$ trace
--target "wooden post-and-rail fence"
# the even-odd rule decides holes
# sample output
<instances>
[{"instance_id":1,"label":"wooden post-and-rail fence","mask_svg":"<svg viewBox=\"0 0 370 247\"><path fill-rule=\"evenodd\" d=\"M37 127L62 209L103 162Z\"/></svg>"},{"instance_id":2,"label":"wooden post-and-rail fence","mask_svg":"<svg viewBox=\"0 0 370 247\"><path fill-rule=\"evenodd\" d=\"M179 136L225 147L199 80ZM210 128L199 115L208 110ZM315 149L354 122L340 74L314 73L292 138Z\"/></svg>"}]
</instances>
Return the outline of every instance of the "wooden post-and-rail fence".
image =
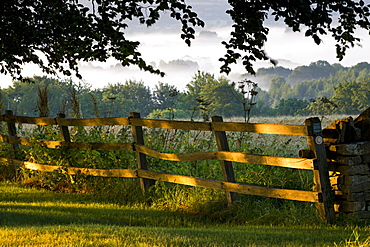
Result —
<instances>
[{"instance_id":1,"label":"wooden post-and-rail fence","mask_svg":"<svg viewBox=\"0 0 370 247\"><path fill-rule=\"evenodd\" d=\"M63 148L83 150L109 150L132 151L136 152L137 169L99 169L68 167L66 172L71 175L81 173L86 175L106 177L139 178L143 192L156 180L179 184L224 190L230 204L237 199L237 193L300 201L312 202L316 204L323 219L331 223L334 219L334 196L330 185L327 160L323 139L321 123L318 118L310 118L305 121L305 125L257 124L234 122L223 122L222 117L213 117L211 122L172 121L166 120L142 119L139 113L131 113L129 117L78 119L65 118L65 114L60 114L55 118L42 118L18 116L13 116L12 111L6 111L6 114L0 116L0 121L6 122L8 127L8 135L0 135L0 141L12 144L14 156L0 158L4 162L29 169L47 172L56 171L62 167L17 160L16 153L19 145L34 146L29 138L17 137L16 123L21 123L39 125L58 125L61 132L61 141L36 140L48 148ZM289 168L311 170L313 171L315 185L312 191L272 188L251 185L241 184L235 180L232 162L236 162L267 165ZM230 152L225 131L285 135L307 136L309 150L300 150L300 158L292 158L273 156L255 155L242 152ZM218 149L214 151L190 153L164 153L145 146L145 138L142 127L189 130L210 131L214 133ZM148 170L147 155L163 160L178 161L219 160L224 177L224 181L218 181L188 176L164 173ZM70 136L68 126L104 126L107 125L123 125L132 127L133 143L94 143L72 142Z\"/></svg>"}]
</instances>

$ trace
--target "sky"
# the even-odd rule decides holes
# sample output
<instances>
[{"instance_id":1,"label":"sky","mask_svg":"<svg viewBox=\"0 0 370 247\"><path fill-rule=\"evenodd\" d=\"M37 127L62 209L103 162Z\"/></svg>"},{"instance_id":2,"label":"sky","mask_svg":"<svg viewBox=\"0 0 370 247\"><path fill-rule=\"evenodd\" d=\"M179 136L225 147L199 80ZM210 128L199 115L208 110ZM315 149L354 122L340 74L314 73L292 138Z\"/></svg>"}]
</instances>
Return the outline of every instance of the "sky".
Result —
<instances>
[{"instance_id":1,"label":"sky","mask_svg":"<svg viewBox=\"0 0 370 247\"><path fill-rule=\"evenodd\" d=\"M231 29L227 14L221 12L216 16L221 20L226 20L222 26L213 24L207 26L207 19L205 29L197 30L196 37L189 48L180 37L180 28L175 31L161 32L161 25L166 26L167 22L158 23L158 28L149 32L142 28L138 31L131 31L125 36L129 39L141 42L139 50L146 61L160 67L166 73L165 78L142 71L135 67L124 68L116 63L118 62L110 59L105 63L79 64L84 83L91 84L93 88L101 88L111 83L124 82L128 80L143 81L145 85L153 88L159 81L176 86L180 91L185 90L186 84L190 82L197 70L209 72L217 77L221 76L218 68L222 65L218 60L226 52L220 41L228 40ZM357 31L358 36L362 39L361 43L362 47L357 46L348 50L345 58L340 62L336 57L334 40L327 36L323 37L323 44L316 45L312 38L304 37L304 33L294 33L288 30L284 26L274 25L270 29L265 49L268 55L279 62L278 66L293 68L302 65L306 65L319 60L325 60L331 63L339 63L347 67L355 65L360 62L370 62L370 35L365 31ZM241 65L232 66L232 72L228 76L224 75L232 81L236 81L244 79L242 75L246 72ZM186 68L179 66L164 66L171 61L179 59L196 62L198 66L191 66ZM27 65L24 70L24 76L42 75L41 69L34 65ZM12 84L11 77L0 74L1 88L5 88ZM255 69L273 66L268 62L259 62L255 64ZM212 37L203 37L200 31L209 31L214 33ZM200 18L203 10L198 0L193 10L198 7ZM226 8L225 0L212 0L223 3L218 8ZM77 82L77 78L72 79Z\"/></svg>"}]
</instances>

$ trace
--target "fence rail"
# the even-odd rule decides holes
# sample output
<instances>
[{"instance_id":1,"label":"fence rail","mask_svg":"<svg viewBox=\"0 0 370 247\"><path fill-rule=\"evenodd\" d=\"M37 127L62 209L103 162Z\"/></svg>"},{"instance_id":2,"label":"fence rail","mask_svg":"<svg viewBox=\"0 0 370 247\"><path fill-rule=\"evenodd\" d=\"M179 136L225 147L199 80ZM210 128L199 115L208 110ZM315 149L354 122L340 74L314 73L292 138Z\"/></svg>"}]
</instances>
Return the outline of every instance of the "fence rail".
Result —
<instances>
[{"instance_id":1,"label":"fence rail","mask_svg":"<svg viewBox=\"0 0 370 247\"><path fill-rule=\"evenodd\" d=\"M57 149L61 148L83 150L103 150L136 151L137 169L100 169L82 168L72 167L63 168L67 173L73 175L79 173L94 176L109 177L138 178L144 192L156 180L179 184L224 190L230 203L234 202L237 198L237 193L292 200L312 202L316 203L320 213L328 223L334 220L334 201L329 179L328 167L320 120L316 118L307 119L304 125L260 124L255 124L232 122L223 122L221 117L213 117L211 122L170 121L166 120L142 119L138 113L131 113L130 117L81 119L68 119L62 114L58 114L58 118L39 118L19 116L13 116L11 111L6 111L5 115L0 116L0 121L6 122L8 127L8 135L0 135L0 142L11 143L15 154L13 158L6 157L0 158L0 161L27 169L47 172L51 172L62 169L62 167L17 160L16 151L19 145L35 146L35 141L24 137L17 137L16 127L15 123L23 123L37 125L56 125L60 127L62 141L35 140L45 147ZM314 191L308 191L272 188L237 183L234 177L232 162L268 165L288 168L313 170L315 184ZM230 152L225 131L285 135L296 135L307 136L309 150L302 150L302 158L291 158L250 154L242 152ZM216 139L218 150L213 151L190 153L165 153L145 146L145 137L141 127L207 131L214 132ZM224 181L219 181L187 176L152 171L148 170L146 158L148 156L164 160L177 161L219 160L223 171ZM68 126L104 126L107 125L121 125L132 126L133 143L94 143L72 142L69 133Z\"/></svg>"},{"instance_id":2,"label":"fence rail","mask_svg":"<svg viewBox=\"0 0 370 247\"><path fill-rule=\"evenodd\" d=\"M302 125L265 124L240 123L238 122L202 122L180 121L174 121L151 119L135 119L131 117L103 118L77 119L53 118L40 118L20 116L4 115L0 115L0 121L29 124L42 125L76 126L95 126L118 125L143 126L147 127L169 129L195 130L206 131L221 131L244 132L267 134L292 135L308 135L307 127Z\"/></svg>"}]
</instances>

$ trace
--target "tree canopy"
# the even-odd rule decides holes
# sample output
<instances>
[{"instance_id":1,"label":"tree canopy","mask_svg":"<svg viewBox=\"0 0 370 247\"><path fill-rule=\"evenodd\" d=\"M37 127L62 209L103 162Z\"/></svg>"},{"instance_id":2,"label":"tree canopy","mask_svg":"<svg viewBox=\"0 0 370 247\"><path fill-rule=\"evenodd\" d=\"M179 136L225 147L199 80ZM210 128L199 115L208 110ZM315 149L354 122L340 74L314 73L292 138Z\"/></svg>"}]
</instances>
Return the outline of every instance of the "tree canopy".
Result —
<instances>
[{"instance_id":1,"label":"tree canopy","mask_svg":"<svg viewBox=\"0 0 370 247\"><path fill-rule=\"evenodd\" d=\"M40 0L30 1L24 0L2 0L3 10L0 29L1 41L0 55L1 67L1 73L8 73L14 77L21 77L21 64L32 62L40 66L44 72L51 73L61 72L67 75L71 75L71 71L75 71L77 76L81 77L78 71L78 61L106 61L110 56L121 62L123 66L135 65L144 70L158 74L163 74L146 63L137 50L139 43L125 39L125 30L128 26L128 22L133 19L138 19L141 24L151 26L160 18L160 14L166 11L171 14L169 15L182 23L182 33L181 37L190 46L190 39L194 38L194 29L190 26L205 26L185 1L169 1L155 0L132 1L110 0L87 0L83 1L73 0L46 1Z\"/></svg>"},{"instance_id":2,"label":"tree canopy","mask_svg":"<svg viewBox=\"0 0 370 247\"><path fill-rule=\"evenodd\" d=\"M363 0L358 1L346 0L296 0L298 1L284 0L279 1L273 0L246 0L242 1L234 0L228 0L232 8L227 11L235 23L232 31L230 40L223 43L228 50L224 58L220 58L224 63L220 70L227 73L231 71L229 65L236 62L241 58L246 69L250 73L254 74L253 66L252 62L257 60L269 60L274 63L272 59L268 57L263 48L266 41L269 30L265 23L269 16L273 17L275 21L282 20L293 32L299 32L305 29L304 35L308 37L312 37L316 45L322 42L320 36L330 34L335 38L336 46L337 59L342 60L348 48L353 46L361 40L353 35L357 27L369 30L370 26L369 17L369 5L365 5ZM246 52L243 56L239 51Z\"/></svg>"},{"instance_id":3,"label":"tree canopy","mask_svg":"<svg viewBox=\"0 0 370 247\"><path fill-rule=\"evenodd\" d=\"M0 56L1 73L8 74L17 79L22 78L22 66L26 63L34 63L41 67L43 71L51 74L59 72L70 75L74 72L79 78L78 61L105 61L111 57L115 58L124 66L135 65L146 71L163 75L161 71L147 64L138 51L139 42L128 40L125 36L125 31L131 20L136 19L143 25L150 26L154 25L164 13L181 22L181 37L189 46L195 35L194 27L204 27L204 23L184 0L145 0L139 1L129 0L125 1L117 0L60 0L56 1L32 0L6 0L2 2L3 9L1 17L0 34L1 39ZM222 42L226 49L225 55L220 60L223 64L220 69L227 74L231 71L230 65L241 60L247 72L254 74L253 63L257 60L269 60L275 62L263 51L269 30L265 23L270 16L276 21L282 20L284 24L295 32L304 31L305 36L312 37L315 43L320 44L322 35L332 35L336 42L337 57L341 60L344 56L347 49L357 44L361 40L354 35L357 28L370 29L369 8L363 1L341 0L279 0L228 0L230 8L227 12L234 22L230 40Z\"/></svg>"}]
</instances>

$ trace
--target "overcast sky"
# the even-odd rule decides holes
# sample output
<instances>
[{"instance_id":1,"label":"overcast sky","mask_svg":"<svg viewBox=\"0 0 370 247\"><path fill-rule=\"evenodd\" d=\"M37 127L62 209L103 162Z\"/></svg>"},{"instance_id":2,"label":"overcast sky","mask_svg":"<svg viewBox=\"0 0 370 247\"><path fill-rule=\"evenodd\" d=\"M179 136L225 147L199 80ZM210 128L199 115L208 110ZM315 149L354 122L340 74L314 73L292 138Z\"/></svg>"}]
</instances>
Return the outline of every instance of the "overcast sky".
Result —
<instances>
[{"instance_id":1,"label":"overcast sky","mask_svg":"<svg viewBox=\"0 0 370 247\"><path fill-rule=\"evenodd\" d=\"M106 63L81 64L81 70L84 81L90 84L95 88L101 88L109 83L124 82L129 79L142 80L147 85L152 87L160 81L175 85L182 91L197 70L209 72L218 76L220 64L217 60L224 54L225 50L221 44L221 40L228 40L231 29L228 17L224 12L228 6L226 0L213 0L213 4L215 15L206 17L207 9L202 5L205 1L193 0L195 10L199 10L200 17L205 19L207 25L203 30L217 33L218 34L207 38L197 37L190 48L180 38L179 28L163 33L160 28L169 26L168 19L164 18L155 29L137 28L132 28L127 35L129 39L138 41L142 43L139 49L146 61L157 66L179 59L192 61L197 63L198 67L191 67L187 68L168 66L162 69L167 73L164 78L141 71L135 67L125 68L116 65L117 61L110 60ZM292 33L283 26L274 25L269 28L270 32L265 48L269 56L278 60L280 66L292 68L301 65L305 65L318 60L325 60L331 63L339 62L336 58L334 40L330 37L325 37L321 45L316 45L311 38L304 37L304 33ZM361 47L356 47L347 51L347 55L340 63L345 66L352 66L360 62L370 62L370 38L366 31L359 31L358 35L362 38ZM227 77L234 81L242 79L241 74L245 73L243 67L239 65L233 67L232 73ZM36 66L28 65L24 71L24 76L42 75L40 70ZM2 89L12 84L10 76L0 75ZM256 68L272 66L267 62L256 63ZM196 34L199 35L200 29Z\"/></svg>"}]
</instances>

